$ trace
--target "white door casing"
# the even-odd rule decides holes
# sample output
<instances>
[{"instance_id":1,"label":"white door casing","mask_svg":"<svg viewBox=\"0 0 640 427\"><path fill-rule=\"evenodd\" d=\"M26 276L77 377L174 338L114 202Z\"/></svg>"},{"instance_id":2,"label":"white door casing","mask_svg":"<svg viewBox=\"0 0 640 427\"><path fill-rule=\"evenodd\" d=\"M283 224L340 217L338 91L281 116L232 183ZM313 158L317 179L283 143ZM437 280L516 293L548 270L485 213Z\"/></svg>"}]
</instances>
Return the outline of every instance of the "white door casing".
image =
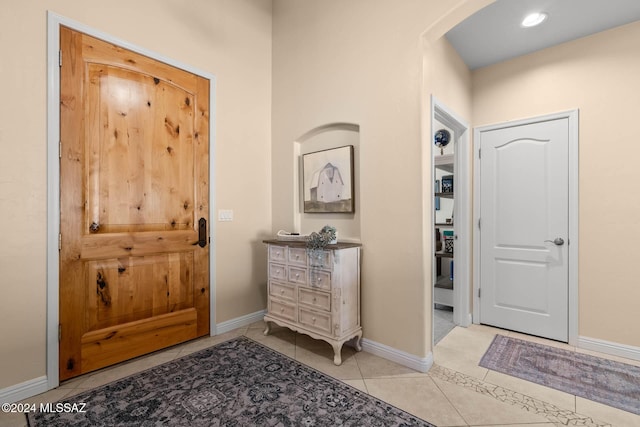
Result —
<instances>
[{"instance_id":1,"label":"white door casing","mask_svg":"<svg viewBox=\"0 0 640 427\"><path fill-rule=\"evenodd\" d=\"M456 178L454 215L455 219L455 258L454 269L455 285L453 291L454 314L453 319L456 325L467 327L472 322L469 294L471 290L472 229L471 224L472 207L470 190L471 156L469 124L433 95L431 95L431 123L430 136L434 135L436 129L434 125L436 120L448 127L454 131L455 157L455 164L454 169ZM433 143L433 139L431 136L428 140L430 159L430 178L431 184L428 188L430 192L426 197L433 199L434 190L433 181L435 163L434 156L437 149ZM430 286L433 300L436 267L435 257L431 257L432 275L426 286ZM429 226L432 230L435 222L435 214L432 209ZM431 253L435 253L435 239L431 239L430 246ZM432 331L434 337L433 304L431 307Z\"/></svg>"},{"instance_id":2,"label":"white door casing","mask_svg":"<svg viewBox=\"0 0 640 427\"><path fill-rule=\"evenodd\" d=\"M577 162L573 163L572 154L577 155L577 112L570 114L561 114L477 129L476 142L478 158L476 164L476 213L479 230L476 246L477 250L476 296L476 322L487 324L566 342L574 339L577 334L575 270L570 268L575 253L569 245L577 229L573 190L576 185Z\"/></svg>"}]
</instances>

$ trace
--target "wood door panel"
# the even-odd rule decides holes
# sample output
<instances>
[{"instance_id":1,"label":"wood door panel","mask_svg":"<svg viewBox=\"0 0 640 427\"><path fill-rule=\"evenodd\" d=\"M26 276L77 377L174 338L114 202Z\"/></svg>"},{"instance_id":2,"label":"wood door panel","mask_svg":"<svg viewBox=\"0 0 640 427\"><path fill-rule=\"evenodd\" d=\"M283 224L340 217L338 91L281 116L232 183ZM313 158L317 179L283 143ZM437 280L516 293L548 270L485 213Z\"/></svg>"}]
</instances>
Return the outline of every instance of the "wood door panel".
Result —
<instances>
[{"instance_id":1,"label":"wood door panel","mask_svg":"<svg viewBox=\"0 0 640 427\"><path fill-rule=\"evenodd\" d=\"M61 32L62 65L61 70L61 238L60 263L60 380L209 333L209 247L199 247L198 219L209 219L209 80L117 46L62 27Z\"/></svg>"},{"instance_id":2,"label":"wood door panel","mask_svg":"<svg viewBox=\"0 0 640 427\"><path fill-rule=\"evenodd\" d=\"M60 303L59 328L65 332L59 334L59 369L60 381L81 374L81 358L79 340L83 333L84 323L75 319L73 314L84 311L84 299L76 298L77 295L84 295L81 281L72 279L83 276L83 264L77 261L81 258L81 228L77 226L85 207L83 198L84 187L77 185L77 179L83 175L83 150L79 144L61 144L60 167L61 210L60 215L60 225L61 231L59 295ZM76 76L83 76L83 62L74 60L61 67L60 92L60 116L61 140L64 136L79 140L77 124L84 120L82 96L78 89ZM82 34L61 29L60 48L71 58L77 58L82 56L81 42Z\"/></svg>"},{"instance_id":3,"label":"wood door panel","mask_svg":"<svg viewBox=\"0 0 640 427\"><path fill-rule=\"evenodd\" d=\"M197 313L194 308L158 316L153 319L146 319L87 333L82 336L81 347L81 358L83 370L90 371L151 352L192 339L197 337Z\"/></svg>"},{"instance_id":4,"label":"wood door panel","mask_svg":"<svg viewBox=\"0 0 640 427\"><path fill-rule=\"evenodd\" d=\"M83 259L114 258L133 256L142 256L160 252L170 251L170 252L193 251L194 245L198 240L198 233L192 230L187 231L159 232L117 233L108 233L96 235L89 235L82 239L81 255Z\"/></svg>"},{"instance_id":5,"label":"wood door panel","mask_svg":"<svg viewBox=\"0 0 640 427\"><path fill-rule=\"evenodd\" d=\"M193 273L193 253L188 253L167 254L94 261L86 263L85 287L86 291L86 331L91 331L186 309L194 305Z\"/></svg>"},{"instance_id":6,"label":"wood door panel","mask_svg":"<svg viewBox=\"0 0 640 427\"><path fill-rule=\"evenodd\" d=\"M91 223L99 224L98 232L181 229L193 228L194 198L194 148L193 144L194 126L193 108L194 95L168 82L128 70L102 64L88 64L88 72L90 80L87 115L97 120L95 134L87 139L87 168L88 172L87 195L89 210L86 220L88 229Z\"/></svg>"},{"instance_id":7,"label":"wood door panel","mask_svg":"<svg viewBox=\"0 0 640 427\"><path fill-rule=\"evenodd\" d=\"M75 33L81 35L78 48L82 53L85 63L97 63L115 66L136 71L143 70L144 74L151 75L160 80L173 83L175 85L195 93L195 89L198 85L199 80L204 80L194 74L186 72L180 73L175 73L176 68L148 57L138 54L127 49L80 33ZM204 110L208 111L208 104Z\"/></svg>"}]
</instances>

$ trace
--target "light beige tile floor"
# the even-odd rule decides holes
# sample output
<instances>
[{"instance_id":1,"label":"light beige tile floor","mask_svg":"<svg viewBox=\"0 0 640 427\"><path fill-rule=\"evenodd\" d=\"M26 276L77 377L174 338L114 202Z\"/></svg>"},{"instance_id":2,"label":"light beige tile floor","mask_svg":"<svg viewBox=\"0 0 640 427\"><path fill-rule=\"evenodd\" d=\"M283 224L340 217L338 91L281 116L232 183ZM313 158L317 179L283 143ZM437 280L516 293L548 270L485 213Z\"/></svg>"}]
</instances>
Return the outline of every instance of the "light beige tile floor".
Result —
<instances>
[{"instance_id":1,"label":"light beige tile floor","mask_svg":"<svg viewBox=\"0 0 640 427\"><path fill-rule=\"evenodd\" d=\"M258 322L219 336L200 339L70 380L58 388L26 400L37 404L55 401L191 353L239 335L244 335L357 388L441 427L474 426L506 426L549 427L566 425L640 427L640 416L479 367L478 363L496 333L557 346L575 351L574 347L484 326L473 325L468 328L456 328L438 343L433 352L435 364L428 373L421 373L365 352L357 352L348 346L343 349L343 365L334 366L332 348L327 344L276 326L268 337L263 335L264 323ZM26 426L23 414L0 414L0 427ZM612 358L617 360L634 364L635 362ZM608 356L591 353L603 357Z\"/></svg>"}]
</instances>

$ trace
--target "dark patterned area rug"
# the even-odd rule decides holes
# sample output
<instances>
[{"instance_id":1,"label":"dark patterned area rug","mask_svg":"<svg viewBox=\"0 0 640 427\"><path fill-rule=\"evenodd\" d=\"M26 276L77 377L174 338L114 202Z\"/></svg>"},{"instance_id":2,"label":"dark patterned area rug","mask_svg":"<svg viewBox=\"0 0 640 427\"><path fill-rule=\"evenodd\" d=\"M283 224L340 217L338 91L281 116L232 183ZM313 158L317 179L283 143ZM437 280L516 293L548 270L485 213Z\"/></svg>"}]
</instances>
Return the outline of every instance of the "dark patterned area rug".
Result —
<instances>
[{"instance_id":1,"label":"dark patterned area rug","mask_svg":"<svg viewBox=\"0 0 640 427\"><path fill-rule=\"evenodd\" d=\"M640 415L640 367L526 341L497 334L492 343L480 361L480 366L575 395Z\"/></svg>"},{"instance_id":2,"label":"dark patterned area rug","mask_svg":"<svg viewBox=\"0 0 640 427\"><path fill-rule=\"evenodd\" d=\"M64 400L59 403L86 403L85 413L42 413L29 414L30 426L238 426L429 426L433 425L270 349L245 337L239 337Z\"/></svg>"}]
</instances>

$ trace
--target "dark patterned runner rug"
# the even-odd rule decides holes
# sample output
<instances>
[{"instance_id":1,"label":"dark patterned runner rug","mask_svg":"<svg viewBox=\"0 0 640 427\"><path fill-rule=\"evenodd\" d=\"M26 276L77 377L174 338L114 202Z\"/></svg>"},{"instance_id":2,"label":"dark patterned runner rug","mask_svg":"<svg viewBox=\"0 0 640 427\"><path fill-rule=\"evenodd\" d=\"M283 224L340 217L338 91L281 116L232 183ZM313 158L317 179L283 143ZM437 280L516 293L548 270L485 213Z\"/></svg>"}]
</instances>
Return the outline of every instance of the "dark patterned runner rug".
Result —
<instances>
[{"instance_id":1,"label":"dark patterned runner rug","mask_svg":"<svg viewBox=\"0 0 640 427\"><path fill-rule=\"evenodd\" d=\"M87 412L37 412L29 416L30 426L235 426L429 426L433 425L245 337L240 337L63 400L52 407L82 408Z\"/></svg>"},{"instance_id":2,"label":"dark patterned runner rug","mask_svg":"<svg viewBox=\"0 0 640 427\"><path fill-rule=\"evenodd\" d=\"M497 334L492 343L480 361L480 366L591 400L640 415L640 367L526 341Z\"/></svg>"}]
</instances>

